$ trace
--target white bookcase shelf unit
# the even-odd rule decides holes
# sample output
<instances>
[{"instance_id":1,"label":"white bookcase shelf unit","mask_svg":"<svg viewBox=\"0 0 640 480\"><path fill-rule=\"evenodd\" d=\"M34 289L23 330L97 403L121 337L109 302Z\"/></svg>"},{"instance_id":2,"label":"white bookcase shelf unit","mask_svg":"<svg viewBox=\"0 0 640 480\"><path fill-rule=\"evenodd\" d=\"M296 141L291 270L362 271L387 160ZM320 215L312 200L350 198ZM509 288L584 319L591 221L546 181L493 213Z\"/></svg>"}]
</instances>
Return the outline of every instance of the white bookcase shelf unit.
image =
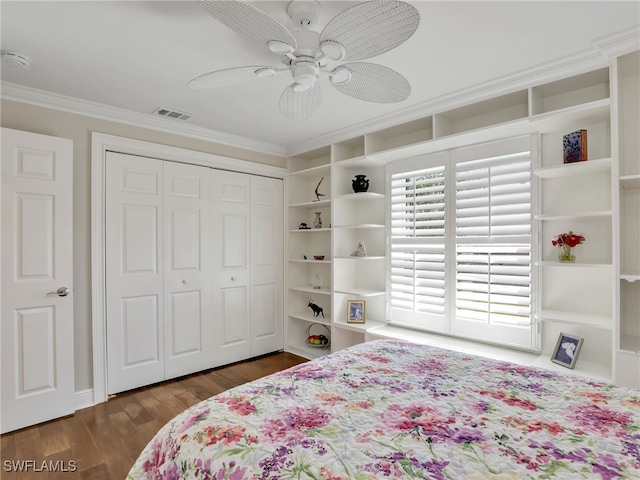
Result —
<instances>
[{"instance_id":1,"label":"white bookcase shelf unit","mask_svg":"<svg viewBox=\"0 0 640 480\"><path fill-rule=\"evenodd\" d=\"M640 53L634 52L611 60L611 65L545 82L444 111L434 111L424 116L336 143L289 159L289 293L293 300L288 321L289 338L298 337L315 318L303 315L310 293L307 289L315 269L323 268L330 271L322 292L313 296L321 301L327 300L332 339L332 351L396 330L386 326L386 267L385 164L459 147L526 134L539 133L537 180L539 209L535 217L541 256L535 267L539 296L536 317L541 327L540 353L527 357L530 364L566 371L549 360L560 332L572 333L586 339L574 373L640 388L640 248L640 127L638 107L640 103ZM563 164L563 135L582 129L587 130L588 161ZM558 262L558 248L551 245L551 237L570 230L585 236L587 241L575 249L576 263L568 264ZM347 302L351 299L366 300L366 324L346 323ZM314 212L322 210L324 228L312 233L294 231L301 221L312 225ZM350 182L355 175L366 175L371 185L366 193L354 193ZM316 184L324 176L324 196L318 204L312 194ZM352 257L360 241L366 244L367 258ZM318 262L302 256L317 250L325 259Z\"/></svg>"},{"instance_id":2,"label":"white bookcase shelf unit","mask_svg":"<svg viewBox=\"0 0 640 480\"><path fill-rule=\"evenodd\" d=\"M540 181L541 211L535 218L539 223L541 260L539 264L539 310L535 318L542 323L542 351L550 355L561 332L577 335L586 339L578 362L581 367L593 370L593 376L613 380L614 301L613 296L614 250L612 245L615 209L612 194L612 175L614 160L612 154L611 109L609 69L604 68L531 88L531 125L540 135L540 167L533 171ZM588 161L566 164L563 159L563 136L580 129L587 130ZM573 249L576 257L576 263L562 263L558 261L559 248L552 245L551 241L554 236L570 231L583 235L587 241Z\"/></svg>"},{"instance_id":3,"label":"white bookcase shelf unit","mask_svg":"<svg viewBox=\"0 0 640 480\"><path fill-rule=\"evenodd\" d=\"M330 349L315 348L306 343L308 327L316 322L330 329L331 321L331 234L331 147L323 147L288 159L289 174L287 180L288 225L287 242L288 261L287 278L287 310L285 343L287 350L307 358L313 358L328 353ZM309 305L311 301L323 309L324 316L315 316ZM316 212L320 212L323 228L314 228ZM322 289L312 288L317 274L322 280ZM301 223L305 223L309 229L299 229ZM324 260L315 260L313 256L324 256ZM316 189L322 195L316 197Z\"/></svg>"}]
</instances>

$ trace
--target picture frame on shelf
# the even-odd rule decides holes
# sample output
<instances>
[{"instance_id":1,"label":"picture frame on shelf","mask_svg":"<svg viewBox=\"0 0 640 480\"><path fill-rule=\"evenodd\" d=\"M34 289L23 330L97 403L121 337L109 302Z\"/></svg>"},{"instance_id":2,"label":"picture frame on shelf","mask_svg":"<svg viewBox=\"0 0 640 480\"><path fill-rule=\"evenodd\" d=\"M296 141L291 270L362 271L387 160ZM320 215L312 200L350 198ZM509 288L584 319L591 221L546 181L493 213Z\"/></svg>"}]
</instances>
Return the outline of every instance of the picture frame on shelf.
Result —
<instances>
[{"instance_id":1,"label":"picture frame on shelf","mask_svg":"<svg viewBox=\"0 0 640 480\"><path fill-rule=\"evenodd\" d=\"M551 361L555 363L571 369L574 369L579 354L584 341L584 339L567 333L560 333L556 345L552 354Z\"/></svg>"},{"instance_id":2,"label":"picture frame on shelf","mask_svg":"<svg viewBox=\"0 0 640 480\"><path fill-rule=\"evenodd\" d=\"M361 324L365 323L365 300L348 300L347 319L347 323L354 323Z\"/></svg>"}]
</instances>

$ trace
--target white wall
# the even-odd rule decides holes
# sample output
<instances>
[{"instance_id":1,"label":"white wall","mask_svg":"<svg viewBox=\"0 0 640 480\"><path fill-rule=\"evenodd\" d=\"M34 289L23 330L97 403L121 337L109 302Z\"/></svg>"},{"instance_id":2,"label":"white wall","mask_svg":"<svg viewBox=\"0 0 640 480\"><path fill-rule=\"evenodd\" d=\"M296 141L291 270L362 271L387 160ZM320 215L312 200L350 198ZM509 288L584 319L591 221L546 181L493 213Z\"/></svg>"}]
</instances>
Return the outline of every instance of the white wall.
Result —
<instances>
[{"instance_id":1,"label":"white wall","mask_svg":"<svg viewBox=\"0 0 640 480\"><path fill-rule=\"evenodd\" d=\"M93 388L92 368L91 292L91 132L97 132L235 158L280 167L286 167L286 159L277 156L259 153L227 146L146 129L11 101L1 100L0 125L3 127L72 139L74 143L74 197L73 226L74 255L75 391L79 392Z\"/></svg>"}]
</instances>

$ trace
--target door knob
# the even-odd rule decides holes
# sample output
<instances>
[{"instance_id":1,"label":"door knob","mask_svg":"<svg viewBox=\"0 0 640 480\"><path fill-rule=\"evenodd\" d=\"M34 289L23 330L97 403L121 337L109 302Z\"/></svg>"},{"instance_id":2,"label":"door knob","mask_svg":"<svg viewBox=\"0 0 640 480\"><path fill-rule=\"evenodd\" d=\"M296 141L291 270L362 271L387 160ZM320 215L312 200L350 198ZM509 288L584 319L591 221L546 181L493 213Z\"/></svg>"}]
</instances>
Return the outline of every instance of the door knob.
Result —
<instances>
[{"instance_id":1,"label":"door knob","mask_svg":"<svg viewBox=\"0 0 640 480\"><path fill-rule=\"evenodd\" d=\"M70 292L69 288L67 287L59 287L55 292L51 292L47 293L47 296L54 295L60 296L62 297L67 296Z\"/></svg>"}]
</instances>

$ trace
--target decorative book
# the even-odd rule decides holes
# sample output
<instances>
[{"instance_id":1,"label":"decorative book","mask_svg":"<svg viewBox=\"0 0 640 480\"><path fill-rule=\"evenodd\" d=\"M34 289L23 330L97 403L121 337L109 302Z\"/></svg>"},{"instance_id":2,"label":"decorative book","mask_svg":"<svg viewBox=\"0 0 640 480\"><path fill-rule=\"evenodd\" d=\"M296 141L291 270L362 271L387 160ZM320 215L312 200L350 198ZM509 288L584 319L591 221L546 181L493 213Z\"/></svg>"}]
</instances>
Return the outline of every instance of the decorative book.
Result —
<instances>
[{"instance_id":1,"label":"decorative book","mask_svg":"<svg viewBox=\"0 0 640 480\"><path fill-rule=\"evenodd\" d=\"M564 163L573 163L587 160L587 130L579 130L563 136Z\"/></svg>"}]
</instances>

